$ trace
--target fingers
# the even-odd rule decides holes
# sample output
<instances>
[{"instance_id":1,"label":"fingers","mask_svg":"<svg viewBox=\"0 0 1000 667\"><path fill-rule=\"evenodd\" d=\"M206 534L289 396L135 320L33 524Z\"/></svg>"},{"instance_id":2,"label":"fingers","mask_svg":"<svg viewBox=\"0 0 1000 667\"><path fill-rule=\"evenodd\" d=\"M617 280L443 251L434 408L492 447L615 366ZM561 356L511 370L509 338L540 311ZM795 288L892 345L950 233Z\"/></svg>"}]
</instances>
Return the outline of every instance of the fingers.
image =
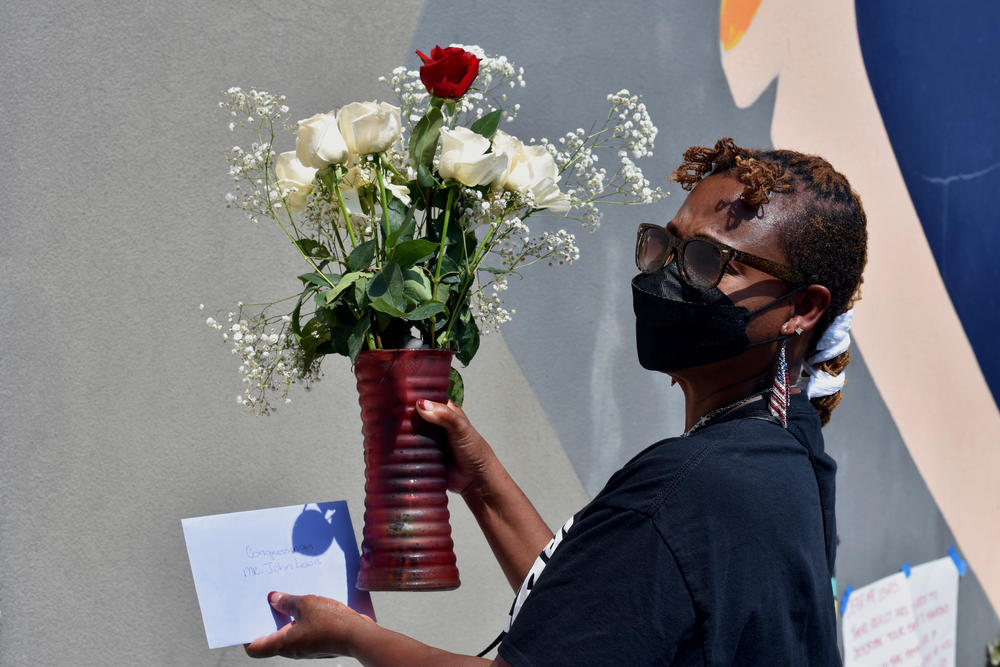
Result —
<instances>
[{"instance_id":1,"label":"fingers","mask_svg":"<svg viewBox=\"0 0 1000 667\"><path fill-rule=\"evenodd\" d=\"M425 421L442 427L453 436L469 435L474 430L464 412L461 408L451 401L447 403L439 403L424 399L416 401L415 406L419 414Z\"/></svg>"},{"instance_id":2,"label":"fingers","mask_svg":"<svg viewBox=\"0 0 1000 667\"><path fill-rule=\"evenodd\" d=\"M268 594L268 601L274 609L288 616L295 618L299 618L299 605L301 598L298 596L274 591Z\"/></svg>"},{"instance_id":3,"label":"fingers","mask_svg":"<svg viewBox=\"0 0 1000 667\"><path fill-rule=\"evenodd\" d=\"M272 657L280 654L288 641L288 635L296 626L295 620L274 632L270 634L255 640L252 643L244 645L245 651L249 657L258 658Z\"/></svg>"},{"instance_id":4,"label":"fingers","mask_svg":"<svg viewBox=\"0 0 1000 667\"><path fill-rule=\"evenodd\" d=\"M296 621L294 620L268 635L256 639L252 643L244 645L245 650L250 657L259 658L276 656L280 654L288 640L288 635L296 627ZM274 609L283 614L295 618L299 617L299 596L274 591L268 594L268 601Z\"/></svg>"}]
</instances>

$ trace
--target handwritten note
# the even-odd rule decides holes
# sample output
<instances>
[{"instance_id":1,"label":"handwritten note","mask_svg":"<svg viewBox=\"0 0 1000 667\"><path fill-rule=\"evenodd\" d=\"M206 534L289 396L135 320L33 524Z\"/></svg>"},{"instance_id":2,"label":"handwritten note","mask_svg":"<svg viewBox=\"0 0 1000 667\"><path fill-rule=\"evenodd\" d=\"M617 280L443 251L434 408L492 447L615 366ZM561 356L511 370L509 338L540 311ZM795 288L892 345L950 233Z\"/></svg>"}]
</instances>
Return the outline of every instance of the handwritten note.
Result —
<instances>
[{"instance_id":1,"label":"handwritten note","mask_svg":"<svg viewBox=\"0 0 1000 667\"><path fill-rule=\"evenodd\" d=\"M844 667L889 666L954 667L959 570L950 556L907 569L908 573L899 572L853 592L843 612Z\"/></svg>"},{"instance_id":2,"label":"handwritten note","mask_svg":"<svg viewBox=\"0 0 1000 667\"><path fill-rule=\"evenodd\" d=\"M273 611L266 599L268 592L275 590L296 594L319 594L338 600L374 618L369 595L354 588L360 561L346 502L338 501L182 519L182 526L209 648L242 644L280 628L291 619Z\"/></svg>"},{"instance_id":3,"label":"handwritten note","mask_svg":"<svg viewBox=\"0 0 1000 667\"><path fill-rule=\"evenodd\" d=\"M910 589L905 575L901 571L853 591L843 612L844 667L880 667L887 664L893 667L922 666L922 660L915 623Z\"/></svg>"},{"instance_id":4,"label":"handwritten note","mask_svg":"<svg viewBox=\"0 0 1000 667\"><path fill-rule=\"evenodd\" d=\"M912 568L908 579L913 605L915 626L918 634L922 663L925 667L954 667L956 660L956 637L959 572L951 558L945 557Z\"/></svg>"}]
</instances>

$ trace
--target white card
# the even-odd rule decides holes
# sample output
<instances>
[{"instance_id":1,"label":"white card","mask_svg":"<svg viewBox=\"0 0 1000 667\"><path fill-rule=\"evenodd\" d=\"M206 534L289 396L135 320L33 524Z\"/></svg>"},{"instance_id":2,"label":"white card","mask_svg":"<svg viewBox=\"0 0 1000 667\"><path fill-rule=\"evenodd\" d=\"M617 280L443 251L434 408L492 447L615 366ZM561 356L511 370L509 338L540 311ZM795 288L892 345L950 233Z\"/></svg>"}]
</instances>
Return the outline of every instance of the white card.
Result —
<instances>
[{"instance_id":1,"label":"white card","mask_svg":"<svg viewBox=\"0 0 1000 667\"><path fill-rule=\"evenodd\" d=\"M374 618L369 594L355 589L360 560L346 501L335 501L182 519L182 526L209 648L243 644L275 631L291 619L274 611L266 599L269 592L278 591L299 595L314 594L330 597Z\"/></svg>"}]
</instances>

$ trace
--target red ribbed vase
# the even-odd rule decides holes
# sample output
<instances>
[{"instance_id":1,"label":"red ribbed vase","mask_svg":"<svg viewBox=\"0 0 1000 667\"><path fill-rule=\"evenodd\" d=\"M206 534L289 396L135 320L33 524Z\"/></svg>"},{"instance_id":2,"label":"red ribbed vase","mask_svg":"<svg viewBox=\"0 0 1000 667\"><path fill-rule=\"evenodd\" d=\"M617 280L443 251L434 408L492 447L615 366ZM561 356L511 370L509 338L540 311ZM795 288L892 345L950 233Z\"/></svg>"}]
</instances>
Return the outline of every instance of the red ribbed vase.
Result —
<instances>
[{"instance_id":1,"label":"red ribbed vase","mask_svg":"<svg viewBox=\"0 0 1000 667\"><path fill-rule=\"evenodd\" d=\"M363 426L366 486L361 565L356 588L369 591L432 590L451 590L460 585L449 520L445 458L446 435L443 430L420 419L413 407L418 398L447 403L452 351L431 349L361 351L355 364Z\"/></svg>"}]
</instances>

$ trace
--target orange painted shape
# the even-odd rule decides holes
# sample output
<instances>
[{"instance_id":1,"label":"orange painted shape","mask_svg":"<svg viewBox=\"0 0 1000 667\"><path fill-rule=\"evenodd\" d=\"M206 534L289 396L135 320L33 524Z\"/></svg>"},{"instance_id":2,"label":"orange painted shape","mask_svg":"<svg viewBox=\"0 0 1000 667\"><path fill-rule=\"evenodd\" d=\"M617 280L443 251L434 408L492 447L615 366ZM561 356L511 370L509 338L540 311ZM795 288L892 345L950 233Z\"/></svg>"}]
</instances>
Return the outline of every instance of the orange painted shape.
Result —
<instances>
[{"instance_id":1,"label":"orange painted shape","mask_svg":"<svg viewBox=\"0 0 1000 667\"><path fill-rule=\"evenodd\" d=\"M761 0L722 0L720 11L720 40L724 49L729 50L737 45L748 29L761 3Z\"/></svg>"}]
</instances>

